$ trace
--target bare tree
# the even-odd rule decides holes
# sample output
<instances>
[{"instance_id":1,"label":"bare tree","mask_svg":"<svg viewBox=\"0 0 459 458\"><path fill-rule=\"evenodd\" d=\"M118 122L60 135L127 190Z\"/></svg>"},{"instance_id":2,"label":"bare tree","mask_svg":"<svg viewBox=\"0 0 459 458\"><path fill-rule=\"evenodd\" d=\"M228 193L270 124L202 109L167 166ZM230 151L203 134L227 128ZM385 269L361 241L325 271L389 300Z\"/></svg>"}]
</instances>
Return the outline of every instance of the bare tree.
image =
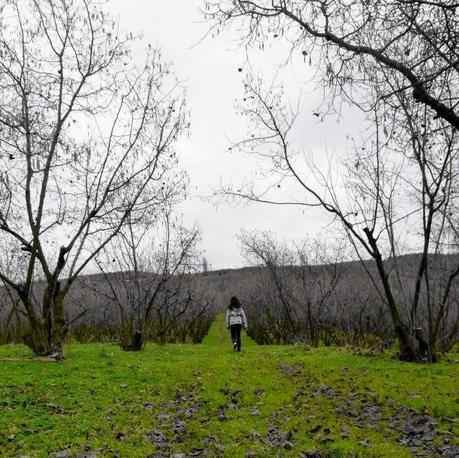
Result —
<instances>
[{"instance_id":1,"label":"bare tree","mask_svg":"<svg viewBox=\"0 0 459 458\"><path fill-rule=\"evenodd\" d=\"M340 182L335 181L331 170L338 165L332 163L326 173L310 163L305 167L295 149L291 135L296 115L283 104L282 97L271 87L265 90L259 81L249 81L246 85L246 105L242 110L252 122L251 126L257 133L235 146L268 159L267 165L270 173L278 174L279 180L291 180L299 186L298 192L306 192L306 200L295 199L290 202L279 202L270 191L260 194L252 187L239 191L225 189L223 194L263 202L300 205L319 205L341 223L362 260L369 256L374 260L377 270L376 277L367 269L373 282L390 313L394 329L399 341L401 358L405 360L416 361L426 357L433 362L437 359L435 348L439 338L438 331L444 326L446 309L451 305L450 297L459 268L457 257L448 257L446 282L433 273L440 268L433 263L434 255L451 249L447 243L448 234L454 229L450 221L457 175L454 171L458 156L455 130L445 122L430 124L426 107L418 107L399 93L399 105L394 109L386 105L382 109L393 118L384 125L379 120L381 109L376 103L373 121L374 129L363 146L358 147L340 172ZM408 281L397 264L397 257L405 251L399 237L410 227L414 227L415 246L420 236L422 251L414 281ZM426 312L421 314L421 301ZM458 329L453 320L452 330ZM427 341L423 336L424 331L429 337ZM391 262L385 262L384 257L389 257Z\"/></svg>"},{"instance_id":2,"label":"bare tree","mask_svg":"<svg viewBox=\"0 0 459 458\"><path fill-rule=\"evenodd\" d=\"M208 263L208 261L206 257L203 257L202 260L202 271L204 275L207 275L209 270Z\"/></svg>"},{"instance_id":3,"label":"bare tree","mask_svg":"<svg viewBox=\"0 0 459 458\"><path fill-rule=\"evenodd\" d=\"M283 323L282 330L279 334L284 341L288 338L288 334L297 334L299 323L292 298L291 283L288 281L289 273L286 268L294 264L294 260L292 254L285 245L277 243L272 234L265 232L259 233L242 233L239 238L241 243L243 254L249 261L255 259L255 263L261 263L265 268L273 286L273 294L275 303L279 306L280 312L277 314Z\"/></svg>"},{"instance_id":4,"label":"bare tree","mask_svg":"<svg viewBox=\"0 0 459 458\"><path fill-rule=\"evenodd\" d=\"M207 311L207 305L203 297L196 297L190 277L199 269L199 252L197 248L199 233L197 229L187 230L174 220L170 208L164 210L157 220L156 224L152 224L151 218L143 223L129 221L118 236L97 259L97 263L105 279L105 285L101 284L99 293L106 296L118 312L121 337L120 343L125 350L140 351L147 339L154 338L164 345L173 328L177 328L180 319L191 314L197 318Z\"/></svg>"},{"instance_id":5,"label":"bare tree","mask_svg":"<svg viewBox=\"0 0 459 458\"><path fill-rule=\"evenodd\" d=\"M301 53L305 61L318 66L322 71L324 86L335 95L341 95L360 106L367 106L366 91L358 90L373 85L375 72L380 82L387 79L391 84L380 85L380 95L382 99L392 98L400 92L429 108L429 117L441 118L457 130L459 126L457 107L459 100L459 53L458 49L459 29L458 3L454 0L440 1L412 0L370 0L363 2L359 0L316 0L305 2L301 0L214 0L205 2L204 12L217 31L228 25L235 25L241 41L248 47L256 44L265 49L270 42L285 39L291 46L293 52Z\"/></svg>"},{"instance_id":6,"label":"bare tree","mask_svg":"<svg viewBox=\"0 0 459 458\"><path fill-rule=\"evenodd\" d=\"M358 251L374 259L378 272L376 286L388 308L399 340L402 360L418 360L425 356L434 361L439 329L443 327L453 285L458 274L456 262L450 263L445 274L446 282L433 282L430 255L447 249L446 234L455 230L450 220L456 187L457 154L459 59L457 41L459 36L458 3L396 0L362 2L358 1L324 0L305 2L294 0L257 1L239 0L234 2L220 1L206 2L206 13L216 28L237 24L240 39L248 47L255 44L264 47L270 40L287 39L293 52L301 53L305 61L321 69L323 86L331 109L344 100L362 108L373 125L366 150L364 145L348 164L348 183L332 181L336 164L327 171L311 167L317 180L312 184L310 174L294 160L291 136L296 113L289 113L280 97L252 82L247 85L248 101L255 100L255 106L243 110L262 131L250 138L265 142L264 156L272 158L272 166L282 178L290 176L312 199L302 205L319 205L340 221ZM400 234L414 223L413 214L422 216L415 231L422 240L420 262L412 282L406 282L396 264L396 256L403 251ZM274 201L250 189L241 193L252 200ZM238 144L252 149L254 141ZM384 255L391 257L392 264L384 263ZM342 192L350 191L344 200Z\"/></svg>"},{"instance_id":7,"label":"bare tree","mask_svg":"<svg viewBox=\"0 0 459 458\"><path fill-rule=\"evenodd\" d=\"M298 268L293 271L294 274L299 281L299 296L297 300L301 305L304 310L306 317L306 322L308 326L310 342L317 347L319 343L318 329L325 314L328 303L330 302L342 278L343 268L342 264L343 258L342 248L338 245L332 246L319 239L312 240L314 241L306 240L296 247L296 255ZM337 320L341 319L336 315Z\"/></svg>"},{"instance_id":8,"label":"bare tree","mask_svg":"<svg viewBox=\"0 0 459 458\"><path fill-rule=\"evenodd\" d=\"M270 232L241 233L240 240L243 254L251 264L262 266L253 280L255 291L250 292L244 301L250 304L248 312L252 324L253 332L257 333L256 339L263 342L266 332L270 335L269 339L277 343L288 342L295 338L307 339L314 345L318 344L318 326L330 321L330 315L327 310L333 301L333 294L340 280L342 255L339 247L326 247L324 242L317 239L313 241L306 239L292 248L284 243L279 243Z\"/></svg>"},{"instance_id":9,"label":"bare tree","mask_svg":"<svg viewBox=\"0 0 459 458\"><path fill-rule=\"evenodd\" d=\"M30 325L30 335L24 339L36 354L62 354L62 343L66 333L64 299L78 276L118 233L129 217L135 219L136 213L163 204L165 184L173 180L175 188L185 185L181 173L172 178L170 172L178 164L173 147L176 139L186 125L183 91L162 61L160 51L147 47L145 65L137 68L131 64L130 44L136 37L122 33L97 1L89 0L21 0L4 2L0 14L0 234L15 247L19 246L27 258L25 271L20 279L11 278L5 270L0 271L0 279L12 289L19 298ZM34 300L32 288L37 277L44 279L45 287L41 298Z\"/></svg>"}]
</instances>

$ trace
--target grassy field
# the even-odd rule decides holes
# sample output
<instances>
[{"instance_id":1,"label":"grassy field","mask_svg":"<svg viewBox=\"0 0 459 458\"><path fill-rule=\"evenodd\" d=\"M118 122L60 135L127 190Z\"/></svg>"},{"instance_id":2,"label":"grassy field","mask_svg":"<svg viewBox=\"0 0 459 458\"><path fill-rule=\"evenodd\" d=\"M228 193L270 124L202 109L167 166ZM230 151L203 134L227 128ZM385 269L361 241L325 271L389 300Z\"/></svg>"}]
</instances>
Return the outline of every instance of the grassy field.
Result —
<instances>
[{"instance_id":1,"label":"grassy field","mask_svg":"<svg viewBox=\"0 0 459 458\"><path fill-rule=\"evenodd\" d=\"M358 356L346 349L330 348L309 349L301 346L257 346L244 335L242 353L233 352L221 317L214 322L203 345L149 345L140 353L124 353L114 344L69 345L66 350L67 360L61 364L32 358L27 348L20 346L0 347L0 457L24 456L133 457L196 457L200 456L251 457L374 456L405 457L418 453L434 455L453 452L459 436L459 356L456 352L435 365L417 365L399 362L388 355L381 357Z\"/></svg>"}]
</instances>

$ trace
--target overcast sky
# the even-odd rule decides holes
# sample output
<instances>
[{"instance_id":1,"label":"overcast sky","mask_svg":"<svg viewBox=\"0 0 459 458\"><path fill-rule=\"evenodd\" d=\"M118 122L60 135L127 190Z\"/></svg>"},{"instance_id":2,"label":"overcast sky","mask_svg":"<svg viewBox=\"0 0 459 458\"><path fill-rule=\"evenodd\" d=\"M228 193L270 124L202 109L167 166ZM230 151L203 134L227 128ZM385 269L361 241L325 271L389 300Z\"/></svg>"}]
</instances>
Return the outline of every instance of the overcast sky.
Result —
<instances>
[{"instance_id":1,"label":"overcast sky","mask_svg":"<svg viewBox=\"0 0 459 458\"><path fill-rule=\"evenodd\" d=\"M191 135L179 144L182 166L186 169L191 180L190 199L181 209L185 223L191 226L195 220L201 228L205 254L212 269L244 266L236 236L242 230L272 230L280 239L298 240L307 235L328 232L329 218L318 210L305 211L294 207L275 207L259 204L231 206L222 204L218 206L203 198L210 195L222 183L239 183L250 177L257 163L249 158L228 150L232 140L242 139L245 131L242 118L237 115L236 100L242 98L244 77L249 71L263 75L268 82L287 59L288 48L281 44L264 52L254 51L248 64L245 51L238 46L235 33L226 33L202 40L209 28L199 10L199 0L110 0L108 6L113 16L124 30L143 33L145 46L150 43L163 49L164 60L172 62L176 74L187 88L187 101L191 114ZM331 117L322 122L312 114L321 101L322 94L311 81L311 68L296 56L279 71L278 78L292 98L302 92L301 115L297 133L304 150L314 152L317 158L326 151L340 154L344 137L352 127ZM295 190L282 189L291 195Z\"/></svg>"}]
</instances>

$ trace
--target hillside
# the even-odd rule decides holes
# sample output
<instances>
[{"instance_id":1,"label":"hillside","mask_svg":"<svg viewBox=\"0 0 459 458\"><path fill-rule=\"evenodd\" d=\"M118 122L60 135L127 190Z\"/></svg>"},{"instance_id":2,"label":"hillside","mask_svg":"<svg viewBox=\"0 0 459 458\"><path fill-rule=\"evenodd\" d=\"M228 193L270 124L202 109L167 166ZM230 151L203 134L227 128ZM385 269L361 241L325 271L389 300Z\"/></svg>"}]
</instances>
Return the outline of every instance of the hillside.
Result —
<instances>
[{"instance_id":1,"label":"hillside","mask_svg":"<svg viewBox=\"0 0 459 458\"><path fill-rule=\"evenodd\" d=\"M98 324L112 322L117 315L117 306L109 300L110 290L102 274L82 275L75 283L66 299L68 320L72 325L87 324ZM263 273L264 267L244 267L237 269L223 269L202 273L190 274L189 279L201 296L202 301L210 304L209 314L216 313L225 309L231 296L236 295L243 297L252 289ZM377 280L377 273L373 261L365 261L365 269L360 261L349 261L338 264L341 275L341 280L338 285L337 292L349 311L354 309L357 316L360 305L355 300L355 291L364 292L366 304L366 315L378 315L385 308L368 276L366 271L372 272ZM457 262L458 255L440 255L431 257L430 265L434 272L432 280L442 282L447 278L445 267L450 266ZM411 254L398 257L397 262L403 275L407 280L407 286L415 280L420 254ZM4 289L0 287L0 327L3 323L10 309L10 299L5 293ZM286 276L294 273L298 266L286 266L281 268ZM38 281L35 287L35 294L36 298L41 298L41 286ZM116 282L121 273L114 272L107 274ZM150 273L145 273L144 281L148 282L152 277ZM320 269L325 266L312 266L310 273ZM454 313L449 318L454 320ZM392 262L387 259L386 263Z\"/></svg>"}]
</instances>

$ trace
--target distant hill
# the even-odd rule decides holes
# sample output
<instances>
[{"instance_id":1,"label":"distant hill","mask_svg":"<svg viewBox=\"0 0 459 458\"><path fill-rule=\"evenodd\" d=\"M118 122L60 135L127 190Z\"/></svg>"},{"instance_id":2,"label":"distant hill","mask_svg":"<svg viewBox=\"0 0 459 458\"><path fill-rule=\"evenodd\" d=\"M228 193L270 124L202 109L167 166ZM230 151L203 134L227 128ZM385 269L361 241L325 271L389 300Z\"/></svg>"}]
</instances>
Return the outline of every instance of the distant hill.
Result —
<instances>
[{"instance_id":1,"label":"distant hill","mask_svg":"<svg viewBox=\"0 0 459 458\"><path fill-rule=\"evenodd\" d=\"M200 273L190 274L191 279L203 292L203 300L211 301L215 311L221 311L225 309L231 296L243 294L252 285L265 268L261 266L255 266L230 269L221 269ZM67 299L67 307L68 319L71 320L80 314L83 307L87 309L86 315L91 322L99 320L102 308L105 313L109 313L110 304L97 292L106 290L104 274L88 274L80 277L72 289ZM366 260L363 265L360 261L345 261L339 264L342 274L343 281L345 285L351 284L360 289L375 290L364 269L378 277L373 260ZM459 254L452 255L438 255L430 257L430 264L434 269L436 278L446 277L446 270L459 262ZM415 281L420 254L409 254L397 257L397 262L404 277ZM3 288L0 288L0 324L4 320L9 308L9 300ZM298 266L286 266L281 269L287 273L299 268ZM117 275L121 277L121 272L108 273L109 277L116 280ZM150 273L145 272L145 281L149 281L154 276ZM312 266L312 271L319 270L325 266ZM40 296L40 283L36 287L37 296ZM389 265L394 261L389 259L384 262Z\"/></svg>"}]
</instances>

